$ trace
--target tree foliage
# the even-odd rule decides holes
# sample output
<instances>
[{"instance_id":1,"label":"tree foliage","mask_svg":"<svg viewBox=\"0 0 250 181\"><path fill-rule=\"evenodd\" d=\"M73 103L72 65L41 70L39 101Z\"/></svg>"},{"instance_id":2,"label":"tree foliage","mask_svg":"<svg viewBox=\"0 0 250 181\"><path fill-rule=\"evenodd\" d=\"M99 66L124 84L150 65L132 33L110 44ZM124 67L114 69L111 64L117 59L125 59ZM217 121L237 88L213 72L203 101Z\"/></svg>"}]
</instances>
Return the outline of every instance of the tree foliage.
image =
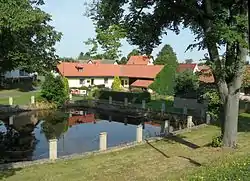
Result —
<instances>
[{"instance_id":1,"label":"tree foliage","mask_svg":"<svg viewBox=\"0 0 250 181\"><path fill-rule=\"evenodd\" d=\"M221 119L222 125L221 130L224 146L234 147L236 146L238 115L239 95L239 91L241 87L244 68L248 51L248 27L247 14L248 0L191 0L187 1L177 0L152 0L148 1L134 0L133 1L121 0L116 1L110 0L100 0L90 6L90 11L89 15L95 22L98 29L104 30L113 25L118 25L126 30L126 36L131 43L138 45L140 49L148 54L152 52L153 48L161 44L162 35L166 34L166 30L171 30L178 34L181 28L189 28L196 37L194 43L190 45L187 49L199 48L197 50L208 49L207 63L211 66L223 105L223 119ZM220 47L225 46L224 58L220 59ZM125 11L124 7L128 7L128 11Z\"/></svg>"},{"instance_id":2,"label":"tree foliage","mask_svg":"<svg viewBox=\"0 0 250 181\"><path fill-rule=\"evenodd\" d=\"M188 64L192 64L194 62L193 59L185 59L185 63Z\"/></svg>"},{"instance_id":3,"label":"tree foliage","mask_svg":"<svg viewBox=\"0 0 250 181\"><path fill-rule=\"evenodd\" d=\"M45 78L45 80L42 86L41 95L41 97L48 101L48 102L55 103L59 106L61 106L68 100L69 96L69 90L68 83L67 79L60 76L56 76L56 78L53 74L49 73Z\"/></svg>"},{"instance_id":4,"label":"tree foliage","mask_svg":"<svg viewBox=\"0 0 250 181\"><path fill-rule=\"evenodd\" d=\"M121 89L121 81L119 77L115 76L112 84L112 90L115 91L120 91Z\"/></svg>"},{"instance_id":5,"label":"tree foliage","mask_svg":"<svg viewBox=\"0 0 250 181\"><path fill-rule=\"evenodd\" d=\"M15 68L19 67L29 72L34 71L40 72L45 70L47 71L53 69L57 63L54 46L56 42L60 40L62 34L55 31L53 27L48 24L51 20L51 16L41 10L38 6L44 3L41 1L15 0L6 0L2 1L1 0L0 13L0 72L2 72L15 69Z\"/></svg>"},{"instance_id":6,"label":"tree foliage","mask_svg":"<svg viewBox=\"0 0 250 181\"><path fill-rule=\"evenodd\" d=\"M199 88L199 77L191 71L183 71L185 72L178 73L175 80L175 89L174 87L175 96L190 98L197 98L198 93L197 92Z\"/></svg>"},{"instance_id":7,"label":"tree foliage","mask_svg":"<svg viewBox=\"0 0 250 181\"><path fill-rule=\"evenodd\" d=\"M120 61L118 61L118 64L123 64L123 65L127 63L127 58L126 57L122 57Z\"/></svg>"},{"instance_id":8,"label":"tree foliage","mask_svg":"<svg viewBox=\"0 0 250 181\"><path fill-rule=\"evenodd\" d=\"M177 65L178 65L176 61L174 59L172 62L168 62L160 72L161 73L158 73L154 81L150 86L150 88L156 92L161 95L174 95L175 80L176 74Z\"/></svg>"},{"instance_id":9,"label":"tree foliage","mask_svg":"<svg viewBox=\"0 0 250 181\"><path fill-rule=\"evenodd\" d=\"M177 62L177 58L175 52L174 52L172 47L170 45L166 44L161 50L157 56L157 57L154 62L154 64L159 65L164 65L169 63L167 62Z\"/></svg>"}]
</instances>

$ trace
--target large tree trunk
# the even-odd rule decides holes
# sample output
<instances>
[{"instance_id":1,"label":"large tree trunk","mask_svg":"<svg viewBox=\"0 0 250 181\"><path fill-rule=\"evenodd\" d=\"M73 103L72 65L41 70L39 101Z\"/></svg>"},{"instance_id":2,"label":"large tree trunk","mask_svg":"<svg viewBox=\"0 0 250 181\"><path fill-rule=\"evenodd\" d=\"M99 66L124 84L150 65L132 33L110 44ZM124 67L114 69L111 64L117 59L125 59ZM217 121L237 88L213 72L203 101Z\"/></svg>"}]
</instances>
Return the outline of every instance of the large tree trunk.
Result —
<instances>
[{"instance_id":1,"label":"large tree trunk","mask_svg":"<svg viewBox=\"0 0 250 181\"><path fill-rule=\"evenodd\" d=\"M224 116L223 123L224 123L221 128L223 140L223 145L227 147L231 147L235 148L236 146L237 141L238 123L238 119L239 101L239 92L234 92L236 93L228 94L224 103Z\"/></svg>"}]
</instances>

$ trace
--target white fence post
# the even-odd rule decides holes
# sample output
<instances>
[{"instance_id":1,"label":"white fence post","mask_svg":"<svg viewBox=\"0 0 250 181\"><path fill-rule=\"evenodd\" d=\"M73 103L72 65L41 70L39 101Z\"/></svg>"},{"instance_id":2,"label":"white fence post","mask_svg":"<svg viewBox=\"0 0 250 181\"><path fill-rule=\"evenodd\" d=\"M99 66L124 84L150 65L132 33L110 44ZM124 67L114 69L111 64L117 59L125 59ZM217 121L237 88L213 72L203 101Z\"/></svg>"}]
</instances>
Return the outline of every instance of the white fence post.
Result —
<instances>
[{"instance_id":1,"label":"white fence post","mask_svg":"<svg viewBox=\"0 0 250 181\"><path fill-rule=\"evenodd\" d=\"M188 116L187 119L187 128L191 128L193 125L192 116Z\"/></svg>"},{"instance_id":2,"label":"white fence post","mask_svg":"<svg viewBox=\"0 0 250 181\"><path fill-rule=\"evenodd\" d=\"M161 128L161 134L165 135L169 134L169 130L170 126L169 124L169 120L166 120L162 123Z\"/></svg>"},{"instance_id":3,"label":"white fence post","mask_svg":"<svg viewBox=\"0 0 250 181\"><path fill-rule=\"evenodd\" d=\"M210 124L211 122L211 117L209 113L207 111L206 116L206 124Z\"/></svg>"},{"instance_id":4,"label":"white fence post","mask_svg":"<svg viewBox=\"0 0 250 181\"><path fill-rule=\"evenodd\" d=\"M34 105L35 103L35 96L31 96L31 104Z\"/></svg>"},{"instance_id":5,"label":"white fence post","mask_svg":"<svg viewBox=\"0 0 250 181\"><path fill-rule=\"evenodd\" d=\"M56 160L57 158L57 139L52 139L50 140L49 141L49 159L52 160Z\"/></svg>"},{"instance_id":6,"label":"white fence post","mask_svg":"<svg viewBox=\"0 0 250 181\"><path fill-rule=\"evenodd\" d=\"M128 104L128 98L125 98L124 100L124 104L127 108Z\"/></svg>"},{"instance_id":7,"label":"white fence post","mask_svg":"<svg viewBox=\"0 0 250 181\"><path fill-rule=\"evenodd\" d=\"M144 100L142 100L142 109L146 109L146 101Z\"/></svg>"},{"instance_id":8,"label":"white fence post","mask_svg":"<svg viewBox=\"0 0 250 181\"><path fill-rule=\"evenodd\" d=\"M13 98L11 97L9 97L9 105L12 106L13 104Z\"/></svg>"},{"instance_id":9,"label":"white fence post","mask_svg":"<svg viewBox=\"0 0 250 181\"><path fill-rule=\"evenodd\" d=\"M143 138L143 132L142 125L141 124L137 126L136 131L136 140L138 143L142 142Z\"/></svg>"},{"instance_id":10,"label":"white fence post","mask_svg":"<svg viewBox=\"0 0 250 181\"><path fill-rule=\"evenodd\" d=\"M109 96L109 104L112 104L112 98L113 97Z\"/></svg>"},{"instance_id":11,"label":"white fence post","mask_svg":"<svg viewBox=\"0 0 250 181\"><path fill-rule=\"evenodd\" d=\"M9 118L9 125L13 125L13 118L15 117L11 116Z\"/></svg>"},{"instance_id":12,"label":"white fence post","mask_svg":"<svg viewBox=\"0 0 250 181\"><path fill-rule=\"evenodd\" d=\"M99 134L99 150L101 151L105 151L107 148L107 132L103 132Z\"/></svg>"}]
</instances>

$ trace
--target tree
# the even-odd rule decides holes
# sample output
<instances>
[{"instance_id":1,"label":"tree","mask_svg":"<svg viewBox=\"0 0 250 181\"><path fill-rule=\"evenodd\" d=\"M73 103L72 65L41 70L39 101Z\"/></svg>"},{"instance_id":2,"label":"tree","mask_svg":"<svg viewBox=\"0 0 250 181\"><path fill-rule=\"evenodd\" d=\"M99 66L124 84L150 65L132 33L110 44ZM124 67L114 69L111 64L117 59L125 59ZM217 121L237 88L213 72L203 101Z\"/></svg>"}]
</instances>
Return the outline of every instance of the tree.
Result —
<instances>
[{"instance_id":1,"label":"tree","mask_svg":"<svg viewBox=\"0 0 250 181\"><path fill-rule=\"evenodd\" d=\"M187 64L192 64L194 62L193 59L186 59L185 62Z\"/></svg>"},{"instance_id":2,"label":"tree","mask_svg":"<svg viewBox=\"0 0 250 181\"><path fill-rule=\"evenodd\" d=\"M119 77L115 76L114 79L114 80L112 84L112 90L115 91L120 91L121 89L121 81Z\"/></svg>"},{"instance_id":3,"label":"tree","mask_svg":"<svg viewBox=\"0 0 250 181\"><path fill-rule=\"evenodd\" d=\"M56 78L53 74L49 73L45 78L45 80L42 86L41 95L41 97L48 101L48 102L55 103L59 106L63 105L68 99L69 97L69 90L68 83L67 79L60 76L56 76Z\"/></svg>"},{"instance_id":4,"label":"tree","mask_svg":"<svg viewBox=\"0 0 250 181\"><path fill-rule=\"evenodd\" d=\"M175 96L177 96L189 98L197 98L198 92L197 93L199 86L199 79L198 75L194 74L193 72L188 70L177 74L175 81L175 86L174 88Z\"/></svg>"},{"instance_id":5,"label":"tree","mask_svg":"<svg viewBox=\"0 0 250 181\"><path fill-rule=\"evenodd\" d=\"M175 52L174 52L172 47L170 45L166 44L161 50L157 56L157 57L154 62L154 64L159 65L164 65L168 63L169 61L173 61L177 62L177 58Z\"/></svg>"},{"instance_id":6,"label":"tree","mask_svg":"<svg viewBox=\"0 0 250 181\"><path fill-rule=\"evenodd\" d=\"M49 23L51 20L51 16L40 9L38 5L42 5L42 1L14 0L4 0L6 1L1 1L0 12L0 72L10 71L16 68L20 68L29 72L33 72L35 71L40 72L47 71L51 70L55 68L57 64L57 57L55 54L56 49L54 47L55 43L60 40L62 34L55 31L53 27Z\"/></svg>"},{"instance_id":7,"label":"tree","mask_svg":"<svg viewBox=\"0 0 250 181\"><path fill-rule=\"evenodd\" d=\"M131 56L141 55L140 51L136 49L134 49L128 54L127 59L128 60L129 60Z\"/></svg>"},{"instance_id":8,"label":"tree","mask_svg":"<svg viewBox=\"0 0 250 181\"><path fill-rule=\"evenodd\" d=\"M164 66L164 67L157 75L154 81L149 87L150 88L156 92L161 95L174 95L175 80L176 74L177 65L178 65L174 60L172 64L170 62Z\"/></svg>"},{"instance_id":9,"label":"tree","mask_svg":"<svg viewBox=\"0 0 250 181\"><path fill-rule=\"evenodd\" d=\"M95 22L98 29L105 29L112 25L118 25L122 27L126 30L126 36L131 43L138 45L141 50L146 52L151 53L154 47L158 46L161 42L162 35L166 34L166 30L174 31L177 35L180 31L180 28L189 28L196 37L194 44L190 44L186 49L198 48L198 50L205 49L208 51L207 62L211 67L214 75L216 84L220 95L222 115L221 124L221 134L223 138L223 145L229 147L235 147L237 143L238 113L239 101L239 91L241 87L243 74L248 51L248 27L247 14L248 0L241 0L237 1L233 0L191 0L187 1L173 0L160 0L142 1L138 0L130 1L124 1L100 0L90 6L90 16ZM224 59L220 58L219 48L225 46ZM125 14L124 7L129 7Z\"/></svg>"},{"instance_id":10,"label":"tree","mask_svg":"<svg viewBox=\"0 0 250 181\"><path fill-rule=\"evenodd\" d=\"M118 61L118 64L126 64L127 62L127 58L126 57L122 57L120 61Z\"/></svg>"}]
</instances>

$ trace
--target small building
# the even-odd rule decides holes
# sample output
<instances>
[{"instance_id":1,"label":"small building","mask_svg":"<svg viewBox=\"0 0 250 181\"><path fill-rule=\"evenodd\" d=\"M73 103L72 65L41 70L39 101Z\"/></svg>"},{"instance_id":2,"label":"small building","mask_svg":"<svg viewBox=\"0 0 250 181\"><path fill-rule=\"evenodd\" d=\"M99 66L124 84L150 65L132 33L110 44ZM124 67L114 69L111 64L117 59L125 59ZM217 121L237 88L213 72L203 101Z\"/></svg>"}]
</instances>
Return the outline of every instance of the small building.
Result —
<instances>
[{"instance_id":1,"label":"small building","mask_svg":"<svg viewBox=\"0 0 250 181\"><path fill-rule=\"evenodd\" d=\"M153 65L153 59L145 55L141 55L137 56L131 56L128 61L127 64L128 65Z\"/></svg>"}]
</instances>

